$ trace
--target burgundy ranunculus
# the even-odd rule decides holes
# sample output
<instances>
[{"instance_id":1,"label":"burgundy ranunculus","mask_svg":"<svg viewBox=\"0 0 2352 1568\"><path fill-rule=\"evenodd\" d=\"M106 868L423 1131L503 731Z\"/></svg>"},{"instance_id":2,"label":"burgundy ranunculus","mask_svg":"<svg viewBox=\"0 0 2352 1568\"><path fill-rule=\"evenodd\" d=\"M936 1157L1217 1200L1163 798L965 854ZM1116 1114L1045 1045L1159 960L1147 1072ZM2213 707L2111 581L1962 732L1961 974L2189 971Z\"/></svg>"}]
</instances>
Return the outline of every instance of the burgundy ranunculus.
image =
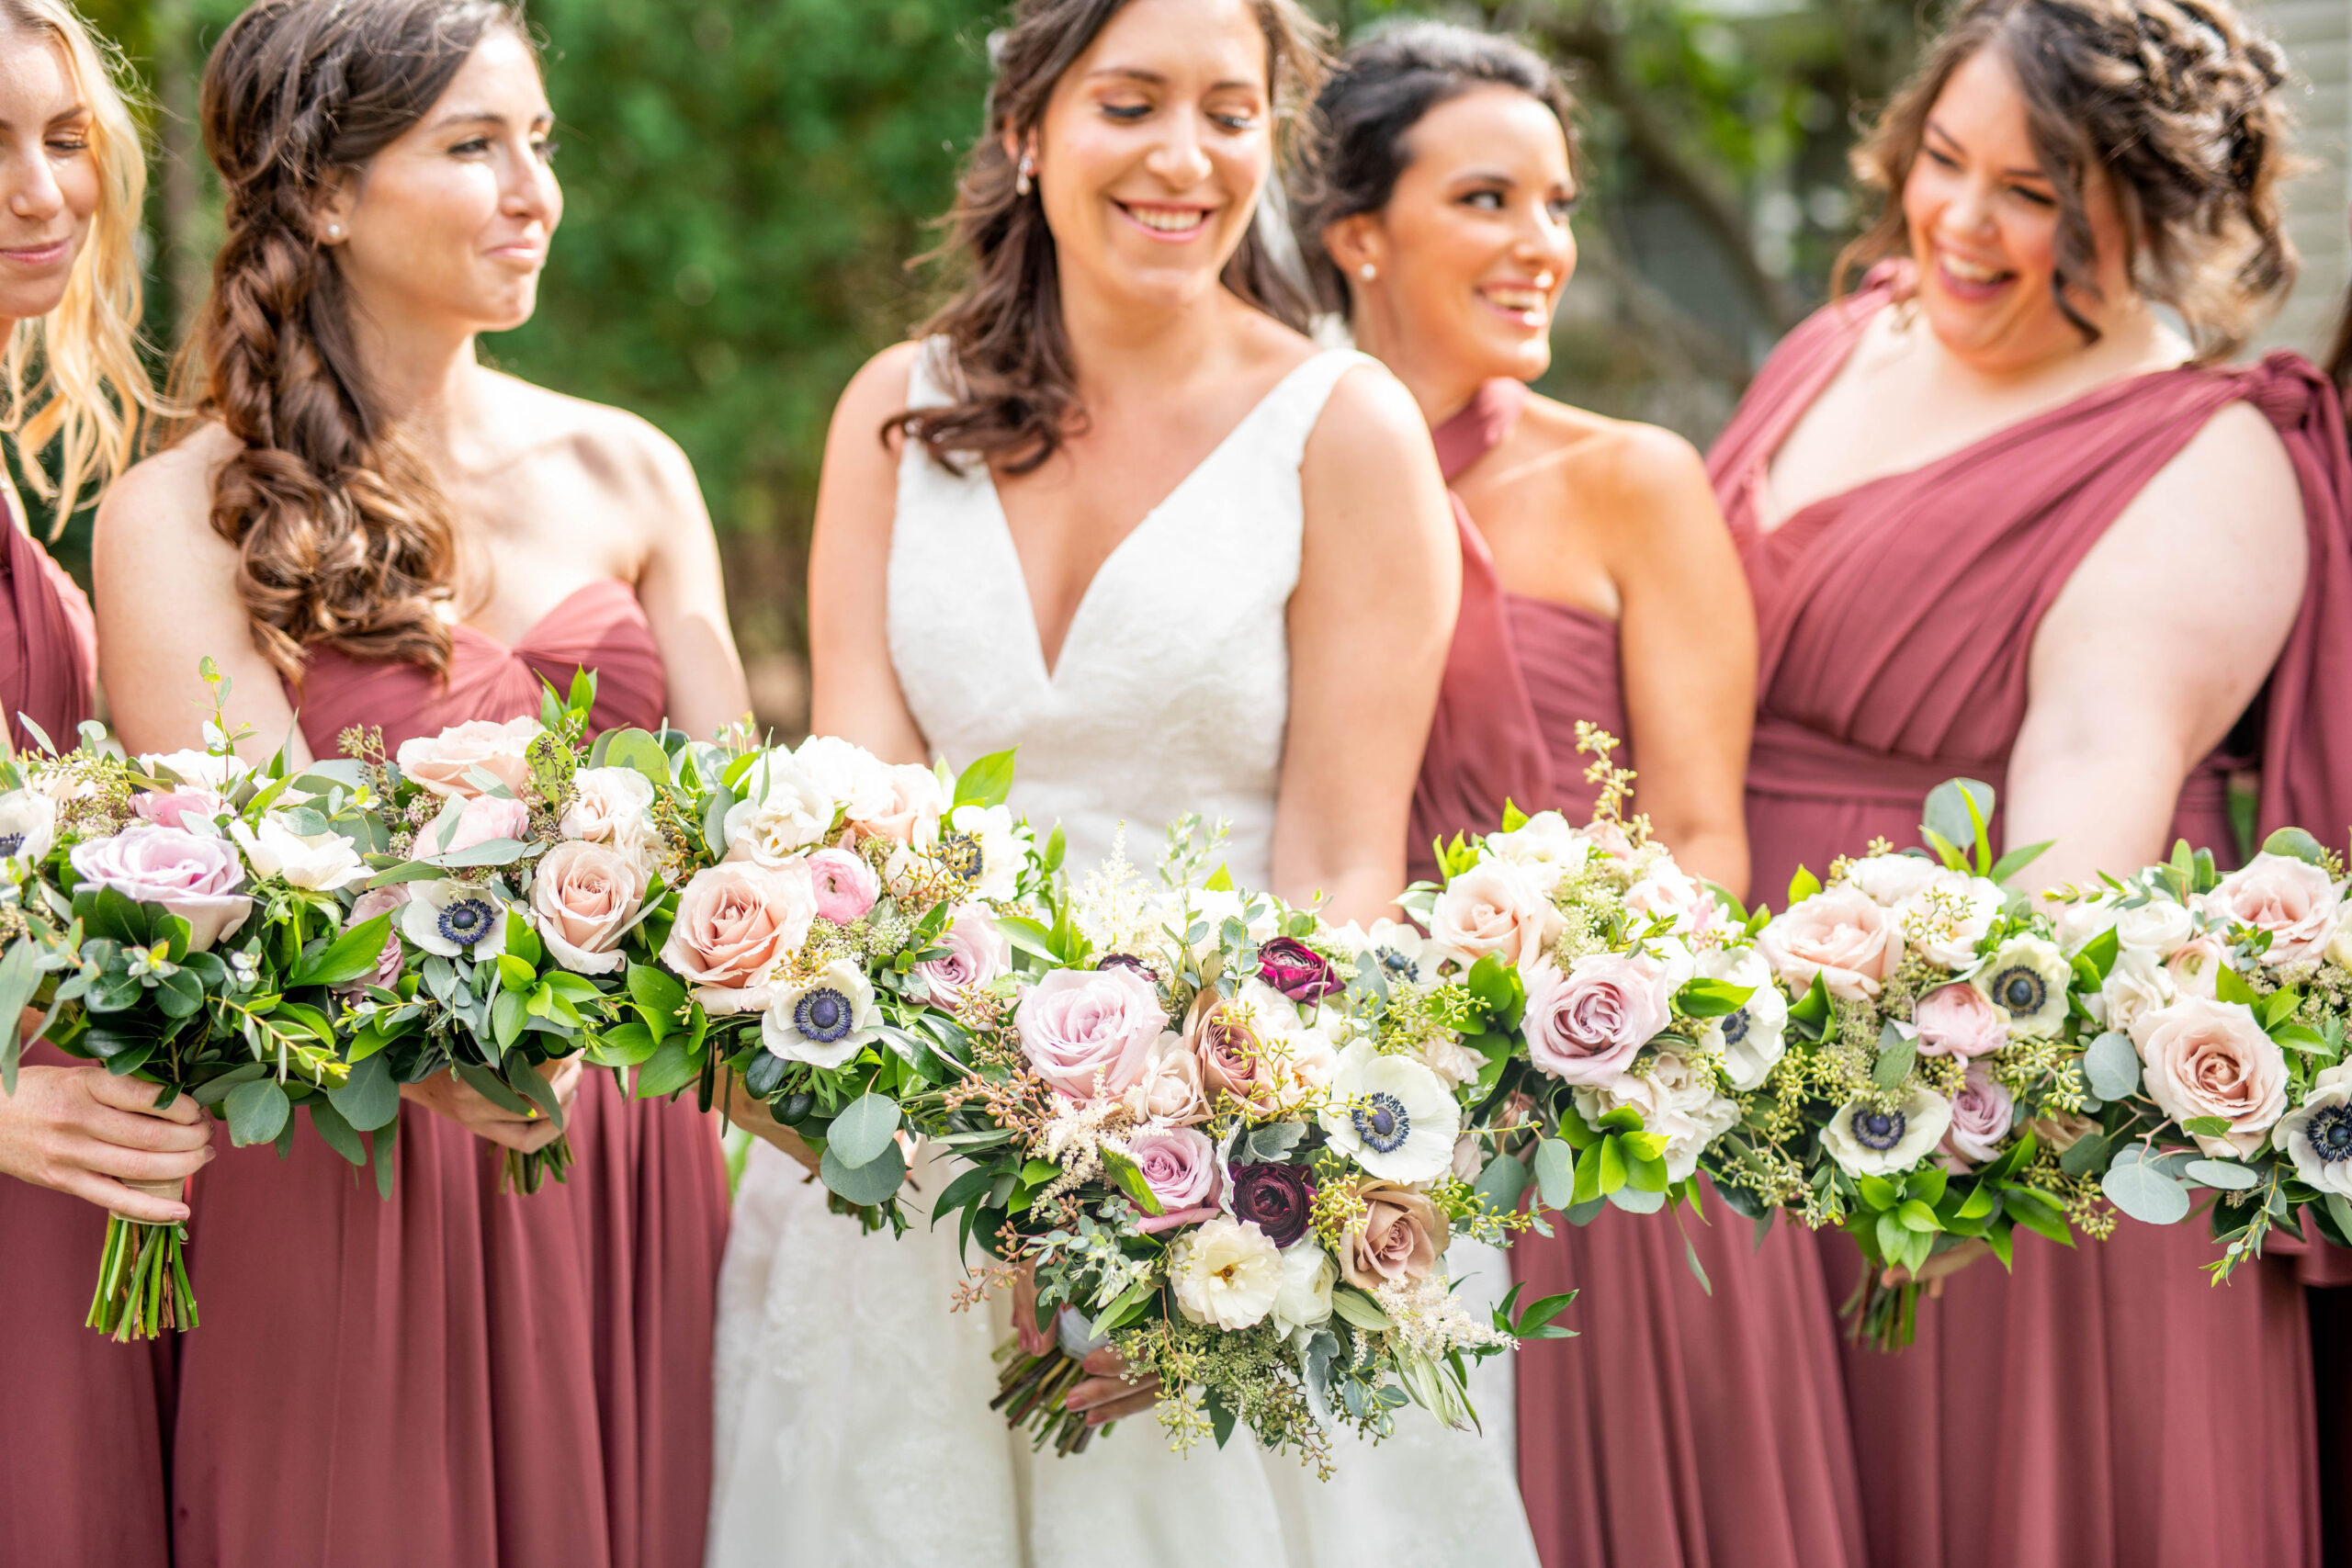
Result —
<instances>
[{"instance_id":1,"label":"burgundy ranunculus","mask_svg":"<svg viewBox=\"0 0 2352 1568\"><path fill-rule=\"evenodd\" d=\"M1259 978L1295 1003L1314 1003L1343 988L1329 962L1295 939L1280 936L1261 946Z\"/></svg>"},{"instance_id":2,"label":"burgundy ranunculus","mask_svg":"<svg viewBox=\"0 0 2352 1568\"><path fill-rule=\"evenodd\" d=\"M1281 1164L1257 1163L1232 1167L1231 1211L1238 1220L1255 1223L1277 1248L1286 1247L1303 1237L1310 1223L1314 1189L1304 1168Z\"/></svg>"},{"instance_id":3,"label":"burgundy ranunculus","mask_svg":"<svg viewBox=\"0 0 2352 1568\"><path fill-rule=\"evenodd\" d=\"M1134 955L1115 952L1102 954L1096 961L1095 967L1098 971L1116 967L1131 970L1156 986L1159 978L1148 964Z\"/></svg>"}]
</instances>

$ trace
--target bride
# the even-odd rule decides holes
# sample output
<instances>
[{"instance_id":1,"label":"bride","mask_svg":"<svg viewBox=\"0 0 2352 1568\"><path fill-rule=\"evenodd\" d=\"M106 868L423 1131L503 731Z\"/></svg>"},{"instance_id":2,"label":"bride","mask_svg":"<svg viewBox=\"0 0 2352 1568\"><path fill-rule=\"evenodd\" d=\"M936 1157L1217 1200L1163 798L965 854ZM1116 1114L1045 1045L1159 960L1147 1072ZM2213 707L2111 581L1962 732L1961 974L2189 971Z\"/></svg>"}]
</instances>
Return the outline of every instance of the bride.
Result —
<instances>
[{"instance_id":1,"label":"bride","mask_svg":"<svg viewBox=\"0 0 2352 1568\"><path fill-rule=\"evenodd\" d=\"M1313 28L1292 0L1023 0L1000 44L989 131L963 175L952 247L968 279L923 339L883 353L856 377L836 410L820 489L810 582L815 726L901 761L1020 749L1013 804L1041 828L1060 821L1075 873L1106 856L1121 821L1135 824L1139 862L1166 821L1189 810L1227 820L1232 876L1367 922L1401 889L1408 798L1447 645L1459 568L1443 487L1412 399L1363 355L1315 350L1256 217L1290 121L1315 85ZM1379 1447L1341 1438L1334 1481L1247 1442L1173 1457L1148 1413L1150 1392L1102 1375L1071 1397L1122 1429L1073 1459L1035 1458L988 1407L1007 1312L948 1312L962 1269L949 1227L865 1238L777 1147L753 1146L721 1285L713 1565L1169 1563L1535 1563L1513 1476L1508 1366L1476 1385L1485 1434L1449 1433L1414 1408ZM1492 1299L1507 1283L1499 1255L1454 1253L1465 1292Z\"/></svg>"}]
</instances>

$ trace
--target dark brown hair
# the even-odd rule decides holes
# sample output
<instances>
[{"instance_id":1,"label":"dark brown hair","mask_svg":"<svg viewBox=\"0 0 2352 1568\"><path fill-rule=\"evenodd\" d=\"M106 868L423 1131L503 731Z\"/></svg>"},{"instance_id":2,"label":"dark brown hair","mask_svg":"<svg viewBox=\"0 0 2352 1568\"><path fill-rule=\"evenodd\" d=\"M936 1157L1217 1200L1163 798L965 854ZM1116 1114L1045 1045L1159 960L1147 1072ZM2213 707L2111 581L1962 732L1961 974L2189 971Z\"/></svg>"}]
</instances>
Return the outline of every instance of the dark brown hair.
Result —
<instances>
[{"instance_id":1,"label":"dark brown hair","mask_svg":"<svg viewBox=\"0 0 2352 1568\"><path fill-rule=\"evenodd\" d=\"M995 70L981 135L962 170L943 256L968 276L921 332L946 338L960 382L947 405L903 412L888 422L883 433L902 432L951 468L956 454L974 454L1024 473L1046 462L1081 419L1067 330L1059 309L1056 246L1036 193L1021 193L1015 160L1004 149L1008 133L1017 144L1039 125L1055 85L1129 0L1018 0L1011 27L990 40ZM1293 0L1249 0L1265 38L1279 162L1295 165L1301 142L1294 129L1321 76L1320 28ZM1221 274L1223 285L1245 302L1302 331L1309 321L1308 302L1281 268L1254 220ZM1283 176L1280 169L1267 188L1278 199Z\"/></svg>"},{"instance_id":2,"label":"dark brown hair","mask_svg":"<svg viewBox=\"0 0 2352 1568\"><path fill-rule=\"evenodd\" d=\"M198 416L218 422L240 446L213 484L211 525L240 551L236 582L258 648L280 671L299 679L309 647L325 644L363 659L404 660L447 672L451 636L435 605L452 595L458 556L451 511L423 460L389 429L359 361L346 288L334 256L315 239L316 210L336 175L357 169L423 118L485 35L503 26L524 37L519 12L504 0L259 0L231 25L207 61L199 103L204 142L225 191L227 239L214 266L212 292L182 371L201 391Z\"/></svg>"},{"instance_id":3,"label":"dark brown hair","mask_svg":"<svg viewBox=\"0 0 2352 1568\"><path fill-rule=\"evenodd\" d=\"M2346 402L2352 404L2352 292L2348 292L2328 356L2326 369Z\"/></svg>"},{"instance_id":4,"label":"dark brown hair","mask_svg":"<svg viewBox=\"0 0 2352 1568\"><path fill-rule=\"evenodd\" d=\"M1839 257L1840 291L1860 267L1910 251L1901 196L1920 150L1932 106L1957 68L1983 50L1996 49L2026 99L2030 137L2059 202L2055 303L2089 342L2098 335L2075 299L2098 299L2096 247L2085 208L2084 183L2092 167L2104 168L2123 217L2129 274L2139 291L2175 309L2205 359L2225 356L2243 344L2256 321L2291 284L2298 262L2283 228L2278 186L2286 164L2287 116L2278 97L2285 69L2278 48L2248 27L2225 0L1967 0L1853 155L1858 177L1884 199L1880 216Z\"/></svg>"},{"instance_id":5,"label":"dark brown hair","mask_svg":"<svg viewBox=\"0 0 2352 1568\"><path fill-rule=\"evenodd\" d=\"M1572 98L1555 69L1517 39L1449 24L1423 21L1388 28L1346 52L1317 99L1316 192L1294 202L1297 236L1323 309L1348 313L1351 300L1345 280L1322 243L1326 228L1347 218L1385 209L1409 159L1406 137L1437 106L1480 86L1498 85L1523 92L1551 110L1561 125L1575 170L1578 152Z\"/></svg>"}]
</instances>

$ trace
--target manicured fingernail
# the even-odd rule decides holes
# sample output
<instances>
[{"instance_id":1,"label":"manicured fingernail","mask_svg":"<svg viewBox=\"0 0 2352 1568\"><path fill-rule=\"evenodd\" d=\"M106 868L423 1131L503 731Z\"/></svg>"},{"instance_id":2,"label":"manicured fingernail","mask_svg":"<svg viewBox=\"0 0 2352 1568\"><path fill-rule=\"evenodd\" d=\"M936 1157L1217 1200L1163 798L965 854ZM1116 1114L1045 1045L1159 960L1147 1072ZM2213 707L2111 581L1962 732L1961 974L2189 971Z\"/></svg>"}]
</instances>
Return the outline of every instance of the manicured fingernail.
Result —
<instances>
[{"instance_id":1,"label":"manicured fingernail","mask_svg":"<svg viewBox=\"0 0 2352 1568\"><path fill-rule=\"evenodd\" d=\"M191 1211L185 1206L175 1206L170 1212L170 1218L173 1223L179 1223L187 1221L190 1216Z\"/></svg>"}]
</instances>

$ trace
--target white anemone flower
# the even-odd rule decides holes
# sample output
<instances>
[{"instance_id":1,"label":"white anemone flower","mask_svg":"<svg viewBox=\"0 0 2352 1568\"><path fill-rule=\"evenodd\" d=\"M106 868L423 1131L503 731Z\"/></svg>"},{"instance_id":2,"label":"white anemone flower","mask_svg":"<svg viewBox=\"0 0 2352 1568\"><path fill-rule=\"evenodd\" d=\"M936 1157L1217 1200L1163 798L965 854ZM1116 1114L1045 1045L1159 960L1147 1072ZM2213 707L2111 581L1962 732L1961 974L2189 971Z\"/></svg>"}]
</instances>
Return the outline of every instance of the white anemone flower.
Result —
<instances>
[{"instance_id":1,"label":"white anemone flower","mask_svg":"<svg viewBox=\"0 0 2352 1568\"><path fill-rule=\"evenodd\" d=\"M769 1052L782 1058L831 1070L846 1065L863 1047L878 1037L881 1016L871 982L858 964L845 958L834 960L803 987L778 988L762 1021L763 1043Z\"/></svg>"},{"instance_id":2,"label":"white anemone flower","mask_svg":"<svg viewBox=\"0 0 2352 1568\"><path fill-rule=\"evenodd\" d=\"M1218 1216L1184 1234L1170 1247L1169 1274L1182 1312L1187 1321L1231 1332L1253 1326L1268 1316L1282 1292L1284 1274L1282 1255L1257 1224Z\"/></svg>"},{"instance_id":3,"label":"white anemone flower","mask_svg":"<svg viewBox=\"0 0 2352 1568\"><path fill-rule=\"evenodd\" d=\"M433 954L447 958L467 957L478 962L492 959L505 951L507 904L488 887L469 885L451 878L411 884L411 898L399 911L401 930L409 942Z\"/></svg>"},{"instance_id":4,"label":"white anemone flower","mask_svg":"<svg viewBox=\"0 0 2352 1568\"><path fill-rule=\"evenodd\" d=\"M2273 1145L2290 1156L2300 1179L2324 1192L2352 1197L2352 1065L2341 1065L2324 1069L2314 1077L2312 1090L2302 1105L2278 1121L2272 1134Z\"/></svg>"},{"instance_id":5,"label":"white anemone flower","mask_svg":"<svg viewBox=\"0 0 2352 1568\"><path fill-rule=\"evenodd\" d=\"M1747 1092L1759 1087L1784 1055L1788 999L1774 983L1770 964L1756 947L1745 945L1702 952L1696 963L1699 976L1750 988L1748 999L1735 1012L1709 1021L1703 1043L1720 1053L1726 1079L1734 1089Z\"/></svg>"},{"instance_id":6,"label":"white anemone flower","mask_svg":"<svg viewBox=\"0 0 2352 1568\"><path fill-rule=\"evenodd\" d=\"M2046 1037L2056 1033L2067 1017L2071 965L2056 944L2036 937L2017 937L2006 942L1973 977L1973 981L2001 1015L2012 1039Z\"/></svg>"},{"instance_id":7,"label":"white anemone flower","mask_svg":"<svg viewBox=\"0 0 2352 1568\"><path fill-rule=\"evenodd\" d=\"M1023 836L1007 806L985 807L968 804L955 807L941 829L936 856L952 871L971 880L973 896L985 900L1004 901L1013 897L1023 856Z\"/></svg>"},{"instance_id":8,"label":"white anemone flower","mask_svg":"<svg viewBox=\"0 0 2352 1568\"><path fill-rule=\"evenodd\" d=\"M54 846L57 802L37 790L23 788L0 795L0 857L18 857L34 863L46 856Z\"/></svg>"},{"instance_id":9,"label":"white anemone flower","mask_svg":"<svg viewBox=\"0 0 2352 1568\"><path fill-rule=\"evenodd\" d=\"M1908 1172L1935 1151L1949 1127L1951 1113L1949 1100L1923 1088L1915 1088L1899 1107L1882 1111L1860 1101L1850 1101L1838 1109L1821 1133L1824 1145L1840 1167L1850 1175L1885 1176Z\"/></svg>"},{"instance_id":10,"label":"white anemone flower","mask_svg":"<svg viewBox=\"0 0 2352 1568\"><path fill-rule=\"evenodd\" d=\"M722 829L732 856L744 856L767 868L778 867L824 838L835 818L835 804L808 770L786 750L769 750L744 776L745 798L728 809Z\"/></svg>"},{"instance_id":11,"label":"white anemone flower","mask_svg":"<svg viewBox=\"0 0 2352 1568\"><path fill-rule=\"evenodd\" d=\"M1453 1143L1460 1131L1458 1104L1436 1073L1413 1057L1380 1055L1369 1042L1357 1042L1343 1052L1319 1121L1333 1145L1376 1178L1402 1184L1432 1179L1451 1168Z\"/></svg>"}]
</instances>

